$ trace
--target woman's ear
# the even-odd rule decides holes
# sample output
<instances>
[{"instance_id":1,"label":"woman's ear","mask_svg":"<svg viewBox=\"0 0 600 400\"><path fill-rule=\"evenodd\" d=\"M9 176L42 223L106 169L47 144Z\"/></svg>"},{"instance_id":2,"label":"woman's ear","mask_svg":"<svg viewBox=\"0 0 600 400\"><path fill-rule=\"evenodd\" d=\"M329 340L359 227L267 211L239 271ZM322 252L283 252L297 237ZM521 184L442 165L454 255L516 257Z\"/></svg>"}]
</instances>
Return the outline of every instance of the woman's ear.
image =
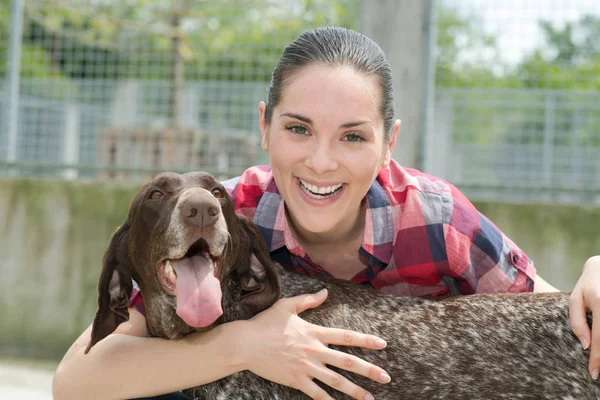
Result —
<instances>
[{"instance_id":1,"label":"woman's ear","mask_svg":"<svg viewBox=\"0 0 600 400\"><path fill-rule=\"evenodd\" d=\"M394 123L392 130L392 136L389 142L384 144L385 147L383 157L382 163L382 167L386 167L389 166L392 156L394 148L395 148L397 139L401 125L401 120L397 119Z\"/></svg>"},{"instance_id":2,"label":"woman's ear","mask_svg":"<svg viewBox=\"0 0 600 400\"><path fill-rule=\"evenodd\" d=\"M268 151L268 128L269 128L268 124L265 120L266 104L264 101L259 101L259 122L261 134L261 146L264 151Z\"/></svg>"}]
</instances>

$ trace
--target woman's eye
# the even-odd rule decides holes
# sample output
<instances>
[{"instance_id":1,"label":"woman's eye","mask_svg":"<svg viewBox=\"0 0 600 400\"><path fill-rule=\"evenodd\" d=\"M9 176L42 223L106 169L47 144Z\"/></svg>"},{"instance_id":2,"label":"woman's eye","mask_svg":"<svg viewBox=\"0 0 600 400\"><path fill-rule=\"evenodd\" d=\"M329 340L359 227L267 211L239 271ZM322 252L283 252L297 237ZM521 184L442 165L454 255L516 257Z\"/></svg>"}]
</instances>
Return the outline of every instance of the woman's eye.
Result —
<instances>
[{"instance_id":1,"label":"woman's eye","mask_svg":"<svg viewBox=\"0 0 600 400\"><path fill-rule=\"evenodd\" d=\"M212 192L211 192L214 197L219 199L224 197L224 196L223 192L219 189L213 189Z\"/></svg>"},{"instance_id":2,"label":"woman's eye","mask_svg":"<svg viewBox=\"0 0 600 400\"><path fill-rule=\"evenodd\" d=\"M149 198L152 200L160 200L164 198L164 194L161 192L157 190L156 190L151 193Z\"/></svg>"},{"instance_id":3,"label":"woman's eye","mask_svg":"<svg viewBox=\"0 0 600 400\"><path fill-rule=\"evenodd\" d=\"M308 133L308 131L305 127L299 126L295 125L297 126L292 126L288 128L288 129L297 134L304 135Z\"/></svg>"},{"instance_id":4,"label":"woman's eye","mask_svg":"<svg viewBox=\"0 0 600 400\"><path fill-rule=\"evenodd\" d=\"M345 140L349 142L359 142L363 141L363 139L360 135L351 133L345 136Z\"/></svg>"}]
</instances>

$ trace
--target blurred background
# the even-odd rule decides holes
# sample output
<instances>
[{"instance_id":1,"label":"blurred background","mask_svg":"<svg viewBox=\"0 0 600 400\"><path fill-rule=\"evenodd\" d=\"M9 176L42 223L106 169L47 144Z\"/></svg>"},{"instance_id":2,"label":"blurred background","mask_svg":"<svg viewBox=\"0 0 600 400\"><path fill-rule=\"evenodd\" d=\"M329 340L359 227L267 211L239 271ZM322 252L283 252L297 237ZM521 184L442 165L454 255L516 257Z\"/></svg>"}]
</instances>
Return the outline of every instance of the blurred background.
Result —
<instances>
[{"instance_id":1,"label":"blurred background","mask_svg":"<svg viewBox=\"0 0 600 400\"><path fill-rule=\"evenodd\" d=\"M586 258L599 253L600 181L600 2L594 0L225 0L0 0L0 291L0 356L58 361L78 334L89 324L95 311L96 287L102 256L111 233L124 220L128 205L140 184L159 171L207 170L223 178L236 176L249 166L269 162L259 146L257 101L265 100L271 72L284 46L304 30L323 25L340 25L359 30L379 43L388 57L394 73L397 117L404 121L394 157L403 164L443 177L460 188L482 211L534 259L540 275L564 291L573 288Z\"/></svg>"}]
</instances>

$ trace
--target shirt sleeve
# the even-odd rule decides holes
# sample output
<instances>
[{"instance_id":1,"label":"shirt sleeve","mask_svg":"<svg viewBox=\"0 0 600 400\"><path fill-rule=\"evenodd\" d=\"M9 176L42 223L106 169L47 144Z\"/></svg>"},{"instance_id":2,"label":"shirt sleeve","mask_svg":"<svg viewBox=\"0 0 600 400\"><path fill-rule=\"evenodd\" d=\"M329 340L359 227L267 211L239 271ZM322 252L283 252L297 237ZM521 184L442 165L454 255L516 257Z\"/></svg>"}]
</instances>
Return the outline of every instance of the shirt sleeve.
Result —
<instances>
[{"instance_id":1,"label":"shirt sleeve","mask_svg":"<svg viewBox=\"0 0 600 400\"><path fill-rule=\"evenodd\" d=\"M460 294L512 292L529 292L533 291L536 270L531 259L487 218L478 211L459 190L452 186L452 195L453 199L452 214L449 224L445 228L445 242L449 268L453 278L457 280Z\"/></svg>"},{"instance_id":2,"label":"shirt sleeve","mask_svg":"<svg viewBox=\"0 0 600 400\"><path fill-rule=\"evenodd\" d=\"M240 181L241 176L238 176L221 182L227 191L230 196L231 196L233 201L235 202L235 199L236 189Z\"/></svg>"},{"instance_id":3,"label":"shirt sleeve","mask_svg":"<svg viewBox=\"0 0 600 400\"><path fill-rule=\"evenodd\" d=\"M253 166L244 171L241 176L229 179L221 182L224 186L231 197L234 207L235 212L244 216L251 220L253 220L257 205L267 186L272 180L271 169L267 166Z\"/></svg>"},{"instance_id":4,"label":"shirt sleeve","mask_svg":"<svg viewBox=\"0 0 600 400\"><path fill-rule=\"evenodd\" d=\"M139 285L133 278L131 283L133 284L132 291L129 301L129 308L134 308L138 311L145 316L145 309L143 300Z\"/></svg>"}]
</instances>

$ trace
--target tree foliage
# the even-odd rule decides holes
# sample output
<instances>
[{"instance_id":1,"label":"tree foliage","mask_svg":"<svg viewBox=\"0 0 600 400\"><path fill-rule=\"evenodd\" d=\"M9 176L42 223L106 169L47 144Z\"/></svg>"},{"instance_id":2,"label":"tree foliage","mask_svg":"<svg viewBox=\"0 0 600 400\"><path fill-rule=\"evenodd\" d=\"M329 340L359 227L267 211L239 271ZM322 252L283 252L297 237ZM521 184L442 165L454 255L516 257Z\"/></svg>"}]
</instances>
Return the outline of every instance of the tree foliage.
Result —
<instances>
[{"instance_id":1,"label":"tree foliage","mask_svg":"<svg viewBox=\"0 0 600 400\"><path fill-rule=\"evenodd\" d=\"M359 0L180 0L69 0L26 0L21 76L25 78L50 78L63 83L73 79L110 79L171 80L176 62L184 65L182 79L190 81L221 80L266 82L284 46L305 29L328 24L358 28ZM569 90L548 103L548 97L537 92L522 91L512 101L524 106L505 114L496 104L472 102L478 95L471 93L463 100L472 104L462 108L466 118L476 119L475 130L456 129L456 139L472 142L490 142L509 139L514 142L540 143L547 128L544 116L548 106L555 108L555 129L571 133L578 127L578 140L596 145L600 142L600 133L588 111L581 108L581 91L600 90L600 17L589 15L563 26L556 26L547 21L538 22L545 42L514 66L503 61L494 36L486 34L477 18L463 16L453 9L441 7L437 10L436 87L443 88L533 89ZM10 0L0 0L0 44L7 43L10 23ZM5 75L6 49L0 47L0 77ZM564 134L555 140L564 142L571 136ZM482 90L482 101L488 94Z\"/></svg>"},{"instance_id":2,"label":"tree foliage","mask_svg":"<svg viewBox=\"0 0 600 400\"><path fill-rule=\"evenodd\" d=\"M67 2L55 0L28 0L26 4L25 42L37 46L50 54L49 58L64 74L73 78L113 78L168 79L172 71L174 53L183 60L186 79L268 80L270 72L278 58L283 46L305 29L326 24L332 24L356 28L358 19L357 0L225 0L215 1L163 0L118 0L91 2L84 0L74 0Z\"/></svg>"},{"instance_id":3,"label":"tree foliage","mask_svg":"<svg viewBox=\"0 0 600 400\"><path fill-rule=\"evenodd\" d=\"M203 0L116 0L106 1L72 0L68 2L57 0L27 0L26 5L22 71L23 77L116 78L135 77L141 79L169 79L172 67L171 58L175 47L185 66L185 78L190 79L243 80L266 81L283 47L304 29L327 24L358 28L358 0L222 0L218 2ZM517 87L536 88L599 89L600 83L600 18L589 15L558 28L547 21L539 22L546 42L515 67L503 64L493 36L486 34L475 19L462 16L452 9L440 8L437 15L436 84L441 87ZM0 35L9 32L10 0L0 0ZM0 72L5 72L6 48L0 51ZM175 37L173 23L177 16L180 22L180 35Z\"/></svg>"}]
</instances>

